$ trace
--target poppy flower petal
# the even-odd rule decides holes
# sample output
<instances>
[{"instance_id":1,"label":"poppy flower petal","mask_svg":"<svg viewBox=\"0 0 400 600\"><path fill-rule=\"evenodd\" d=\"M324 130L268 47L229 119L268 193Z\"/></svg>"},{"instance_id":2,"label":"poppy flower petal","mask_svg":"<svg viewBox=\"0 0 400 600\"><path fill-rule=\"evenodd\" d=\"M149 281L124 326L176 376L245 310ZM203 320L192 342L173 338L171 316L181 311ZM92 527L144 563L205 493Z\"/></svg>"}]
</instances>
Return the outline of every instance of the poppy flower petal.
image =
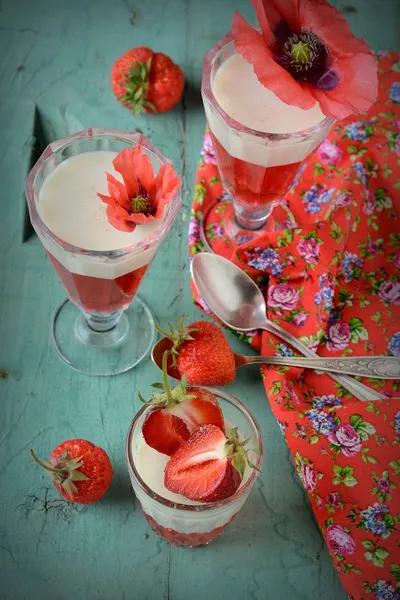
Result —
<instances>
[{"instance_id":1,"label":"poppy flower petal","mask_svg":"<svg viewBox=\"0 0 400 600\"><path fill-rule=\"evenodd\" d=\"M123 183L118 180L111 174L107 173L107 177L108 189L111 196L116 202L125 208L128 209L130 205L130 198L128 195L127 190Z\"/></svg>"},{"instance_id":2,"label":"poppy flower petal","mask_svg":"<svg viewBox=\"0 0 400 600\"><path fill-rule=\"evenodd\" d=\"M368 44L361 39L354 36L347 21L340 11L323 0L302 0L299 4L299 8L300 28L310 30L323 41L334 55L342 55L350 53L371 53Z\"/></svg>"},{"instance_id":3,"label":"poppy flower petal","mask_svg":"<svg viewBox=\"0 0 400 600\"><path fill-rule=\"evenodd\" d=\"M136 225L140 225L145 224L158 218L156 215L146 215L142 213L133 213L128 216L129 221L135 224Z\"/></svg>"},{"instance_id":4,"label":"poppy flower petal","mask_svg":"<svg viewBox=\"0 0 400 600\"><path fill-rule=\"evenodd\" d=\"M262 0L267 18L273 32L274 31L278 23L282 20L287 23L292 31L300 29L300 8L301 0Z\"/></svg>"},{"instance_id":5,"label":"poppy flower petal","mask_svg":"<svg viewBox=\"0 0 400 600\"><path fill-rule=\"evenodd\" d=\"M114 205L115 203L115 202L114 198L98 193L97 195L103 202L108 204L110 205Z\"/></svg>"},{"instance_id":6,"label":"poppy flower petal","mask_svg":"<svg viewBox=\"0 0 400 600\"><path fill-rule=\"evenodd\" d=\"M376 100L378 89L378 84L376 66L376 58L372 55L360 54L355 56L341 57L335 68L339 76L339 83L336 88L328 92L314 88L312 92L314 96L319 103L322 111L328 116L332 116L338 119L343 119L352 114L368 111L371 106Z\"/></svg>"},{"instance_id":7,"label":"poppy flower petal","mask_svg":"<svg viewBox=\"0 0 400 600\"><path fill-rule=\"evenodd\" d=\"M284 102L288 104L297 106L304 110L312 108L315 104L315 100L308 87L296 82L290 74L274 60L271 52L265 43L262 35L249 25L246 21L239 13L235 12L232 24L232 33L234 40L235 50L240 54L251 64L258 79L263 86L269 89Z\"/></svg>"},{"instance_id":8,"label":"poppy flower petal","mask_svg":"<svg viewBox=\"0 0 400 600\"><path fill-rule=\"evenodd\" d=\"M274 43L274 36L266 14L266 12L263 0L251 0L253 6L257 16L257 19L261 28L264 40L266 44L271 45Z\"/></svg>"},{"instance_id":9,"label":"poppy flower petal","mask_svg":"<svg viewBox=\"0 0 400 600\"><path fill-rule=\"evenodd\" d=\"M109 222L112 226L121 231L128 232L132 232L136 227L135 223L129 222L129 214L125 210L120 207L116 205L109 205L106 211L106 215Z\"/></svg>"},{"instance_id":10,"label":"poppy flower petal","mask_svg":"<svg viewBox=\"0 0 400 600\"><path fill-rule=\"evenodd\" d=\"M165 163L160 169L154 181L155 195L155 204L157 207L164 196L169 202L181 186L181 181L175 170L170 163Z\"/></svg>"},{"instance_id":11,"label":"poppy flower petal","mask_svg":"<svg viewBox=\"0 0 400 600\"><path fill-rule=\"evenodd\" d=\"M139 180L141 185L147 190L154 178L154 173L150 158L144 152L140 146L133 148L127 148L121 151L116 157L113 162L114 169L121 174L123 178L129 198L136 196L138 192Z\"/></svg>"}]
</instances>

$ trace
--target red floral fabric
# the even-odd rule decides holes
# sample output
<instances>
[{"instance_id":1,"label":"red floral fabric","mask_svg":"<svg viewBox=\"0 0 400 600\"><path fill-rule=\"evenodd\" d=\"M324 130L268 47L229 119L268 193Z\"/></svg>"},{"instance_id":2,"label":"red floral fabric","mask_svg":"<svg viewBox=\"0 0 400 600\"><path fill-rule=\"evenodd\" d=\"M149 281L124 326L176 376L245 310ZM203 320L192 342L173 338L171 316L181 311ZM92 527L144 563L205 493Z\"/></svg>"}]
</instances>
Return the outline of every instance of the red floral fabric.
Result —
<instances>
[{"instance_id":1,"label":"red floral fabric","mask_svg":"<svg viewBox=\"0 0 400 600\"><path fill-rule=\"evenodd\" d=\"M210 137L206 132L196 179L195 196L189 230L190 257L204 249L199 228L204 215L207 238L213 250L240 265L258 284L265 294L269 317L323 356L347 356L389 354L400 357L400 109L400 57L393 53L379 53L379 100L367 115L340 122L302 168L281 206L275 208L271 219L274 229L249 240L244 236L236 248L224 234L224 218L232 208L221 184ZM262 373L268 399L286 440L343 585L352 599L400 600L400 381L362 380L366 384L387 394L387 401L360 402L328 376L298 369L264 367ZM268 332L255 332L239 336L265 355L294 355L291 349ZM194 288L195 302L208 313L212 314ZM210 211L209 207L217 200L221 201Z\"/></svg>"}]
</instances>

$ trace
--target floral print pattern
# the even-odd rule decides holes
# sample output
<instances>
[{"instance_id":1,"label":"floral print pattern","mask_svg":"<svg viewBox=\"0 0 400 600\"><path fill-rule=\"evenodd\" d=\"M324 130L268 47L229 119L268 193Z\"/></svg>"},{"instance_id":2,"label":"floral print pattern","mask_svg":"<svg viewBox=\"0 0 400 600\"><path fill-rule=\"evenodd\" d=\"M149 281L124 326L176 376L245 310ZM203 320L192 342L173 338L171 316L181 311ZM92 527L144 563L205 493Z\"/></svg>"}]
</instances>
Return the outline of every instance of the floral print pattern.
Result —
<instances>
[{"instance_id":1,"label":"floral print pattern","mask_svg":"<svg viewBox=\"0 0 400 600\"><path fill-rule=\"evenodd\" d=\"M263 234L243 232L239 245L234 246L224 234L224 219L233 209L230 203L218 202L206 213L215 200L226 200L207 133L196 180L195 196L189 230L190 257L204 249L200 236L200 222L205 214L207 239L214 251L227 257L243 268L259 286L266 298L269 317L322 356L353 356L386 354L400 357L400 237L399 233L400 185L397 154L400 150L400 63L397 54L378 53L381 97L365 117L349 118L336 125L329 136L301 167L282 204L274 208L268 229ZM387 394L387 400L376 402L360 402L326 375L296 368L262 367L262 376L269 402L291 452L298 475L307 493L338 574L351 600L400 600L399 530L400 456L400 402L400 381L363 380L367 385ZM264 355L295 356L293 349L270 333L237 334ZM196 303L212 315L193 287Z\"/></svg>"}]
</instances>

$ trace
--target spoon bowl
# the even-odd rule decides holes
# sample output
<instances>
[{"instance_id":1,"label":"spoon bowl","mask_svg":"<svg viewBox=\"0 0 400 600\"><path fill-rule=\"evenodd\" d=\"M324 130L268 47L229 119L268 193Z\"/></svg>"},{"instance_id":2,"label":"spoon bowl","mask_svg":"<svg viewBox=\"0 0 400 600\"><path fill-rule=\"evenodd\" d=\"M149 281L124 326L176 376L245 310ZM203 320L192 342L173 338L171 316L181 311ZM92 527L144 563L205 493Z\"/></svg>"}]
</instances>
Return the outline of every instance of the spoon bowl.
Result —
<instances>
[{"instance_id":1,"label":"spoon bowl","mask_svg":"<svg viewBox=\"0 0 400 600\"><path fill-rule=\"evenodd\" d=\"M219 255L208 253L202 253L195 256L191 265L191 272L195 285L199 292L213 312L228 326L239 331L248 331L261 328L265 325L266 317L266 307L263 295L257 285L237 266Z\"/></svg>"}]
</instances>

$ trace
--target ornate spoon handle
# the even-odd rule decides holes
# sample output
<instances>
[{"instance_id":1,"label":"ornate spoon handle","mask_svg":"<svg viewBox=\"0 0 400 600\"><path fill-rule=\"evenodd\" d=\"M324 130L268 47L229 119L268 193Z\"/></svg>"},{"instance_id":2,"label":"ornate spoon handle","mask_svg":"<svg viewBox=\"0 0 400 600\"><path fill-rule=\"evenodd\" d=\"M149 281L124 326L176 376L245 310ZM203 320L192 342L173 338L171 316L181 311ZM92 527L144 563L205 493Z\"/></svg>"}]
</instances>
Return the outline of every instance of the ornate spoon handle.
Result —
<instances>
[{"instance_id":1,"label":"ornate spoon handle","mask_svg":"<svg viewBox=\"0 0 400 600\"><path fill-rule=\"evenodd\" d=\"M338 382L342 386L360 400L365 401L371 401L375 400L386 399L385 395L370 388L346 375L343 375L330 373L331 378ZM294 336L288 333L281 327L266 319L264 323L260 323L259 327L268 331L276 335L282 339L287 343L298 350L303 356L312 357L317 357L316 353L311 350L304 344Z\"/></svg>"},{"instance_id":2,"label":"ornate spoon handle","mask_svg":"<svg viewBox=\"0 0 400 600\"><path fill-rule=\"evenodd\" d=\"M284 357L270 357L253 356L249 357L243 357L241 364L260 364L281 365L308 368L318 370L372 378L387 379L400 379L400 359L393 357L382 356L376 357L356 357L336 358L317 357L313 358L301 357L296 358Z\"/></svg>"}]
</instances>

